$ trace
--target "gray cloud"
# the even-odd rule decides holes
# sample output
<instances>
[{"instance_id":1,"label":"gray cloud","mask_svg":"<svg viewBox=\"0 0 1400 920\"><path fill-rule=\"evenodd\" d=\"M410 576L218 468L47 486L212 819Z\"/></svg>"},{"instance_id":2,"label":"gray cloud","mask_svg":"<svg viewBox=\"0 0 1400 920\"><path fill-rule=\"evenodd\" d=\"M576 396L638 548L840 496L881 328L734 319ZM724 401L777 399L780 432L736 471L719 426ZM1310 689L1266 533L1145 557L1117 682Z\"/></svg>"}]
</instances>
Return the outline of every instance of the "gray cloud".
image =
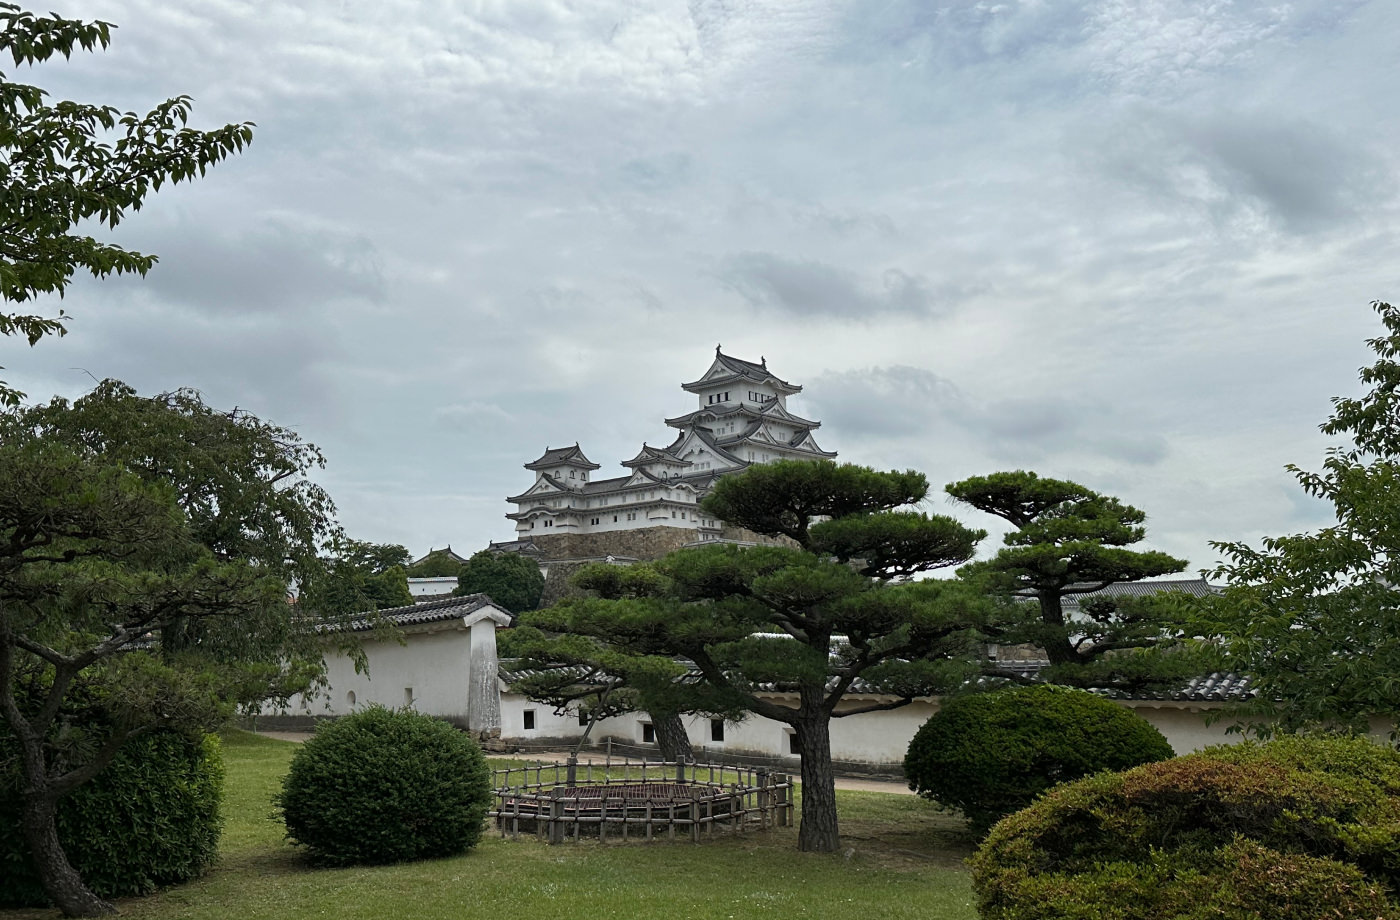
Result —
<instances>
[{"instance_id":1,"label":"gray cloud","mask_svg":"<svg viewBox=\"0 0 1400 920\"><path fill-rule=\"evenodd\" d=\"M1106 404L1042 396L984 399L973 398L951 381L923 368L896 366L826 374L813 383L811 400L822 414L824 424L843 434L894 439L956 436L968 450L1015 465L1033 464L1052 457L1061 463L1066 456L1087 455L1138 466L1159 465L1170 453L1163 435L1139 429L1129 415Z\"/></svg>"},{"instance_id":2,"label":"gray cloud","mask_svg":"<svg viewBox=\"0 0 1400 920\"><path fill-rule=\"evenodd\" d=\"M868 320L881 314L905 314L929 317L943 315L952 308L956 292L936 289L923 275L912 275L898 268L888 268L873 279L831 265L810 260L795 260L765 252L747 252L731 256L723 262L718 275L726 285L755 307L775 309L800 316L834 316L857 320Z\"/></svg>"},{"instance_id":3,"label":"gray cloud","mask_svg":"<svg viewBox=\"0 0 1400 920\"><path fill-rule=\"evenodd\" d=\"M1338 136L1325 125L1261 112L1222 112L1202 115L1140 110L1102 135L1088 167L1098 175L1109 174L1169 207L1185 205L1200 209L1218 223L1226 224L1257 215L1280 229L1295 234L1327 229L1394 200L1396 188L1393 172L1365 141Z\"/></svg>"},{"instance_id":4,"label":"gray cloud","mask_svg":"<svg viewBox=\"0 0 1400 920\"><path fill-rule=\"evenodd\" d=\"M149 278L77 283L61 305L78 317L68 338L27 349L0 342L9 379L38 397L91 385L77 367L126 378L146 392L186 384L300 430L329 454L327 477L352 533L411 545L479 546L510 533L502 498L529 483L521 465L547 445L574 442L607 467L669 434L660 421L695 405L677 384L702 372L715 341L808 387L795 409L824 420L819 441L851 461L925 469L936 482L1017 465L1084 481L1150 509L1164 550L1197 559L1206 542L1296 529L1284 464L1318 458L1328 395L1351 392L1374 324L1363 304L1396 289L1397 166L1400 5L1355 0L1183 0L1039 2L796 0L790 3L513 0L493 5L294 3L269 16L234 0L77 0L65 13L117 22L111 51L35 67L32 80L61 97L141 109L178 92L195 96L195 125L256 121L254 146L199 181L161 190L111 238L163 258Z\"/></svg>"}]
</instances>

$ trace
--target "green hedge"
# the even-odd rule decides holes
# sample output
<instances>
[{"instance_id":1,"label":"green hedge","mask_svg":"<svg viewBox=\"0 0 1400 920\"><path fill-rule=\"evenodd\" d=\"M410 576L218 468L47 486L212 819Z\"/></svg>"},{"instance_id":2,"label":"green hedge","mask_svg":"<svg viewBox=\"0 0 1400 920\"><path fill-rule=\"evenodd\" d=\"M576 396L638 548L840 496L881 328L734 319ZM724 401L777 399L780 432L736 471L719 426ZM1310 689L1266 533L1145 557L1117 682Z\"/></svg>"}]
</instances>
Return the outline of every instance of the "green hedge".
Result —
<instances>
[{"instance_id":1,"label":"green hedge","mask_svg":"<svg viewBox=\"0 0 1400 920\"><path fill-rule=\"evenodd\" d=\"M322 725L294 756L278 799L289 839L304 846L312 863L330 866L390 863L460 854L478 842L492 797L489 771L478 745L467 735L438 720L410 711L371 707Z\"/></svg>"},{"instance_id":2,"label":"green hedge","mask_svg":"<svg viewBox=\"0 0 1400 920\"><path fill-rule=\"evenodd\" d=\"M1173 757L1169 743L1152 725L1123 707L1086 691L1049 685L1034 685L948 698L912 739L903 765L910 787L925 797L962 811L975 831L984 832L997 820L1026 806L1051 786L1105 770L1120 770Z\"/></svg>"},{"instance_id":3,"label":"green hedge","mask_svg":"<svg viewBox=\"0 0 1400 920\"><path fill-rule=\"evenodd\" d=\"M221 826L219 808L224 773L217 738L211 735L191 737L175 732L162 732L129 741L104 772L60 801L57 829L67 857L91 889L103 898L139 895L201 876L216 857ZM0 840L0 906L42 906L48 903L20 834L19 770L11 737L0 737L0 764L7 765L0 777Z\"/></svg>"},{"instance_id":4,"label":"green hedge","mask_svg":"<svg viewBox=\"0 0 1400 920\"><path fill-rule=\"evenodd\" d=\"M1394 898L1400 874L1400 753L1360 738L1289 738L1267 744L1226 746L1116 774L1099 775L1056 788L1028 808L998 823L971 862L980 915L991 920L1198 920L1353 918L1400 918Z\"/></svg>"}]
</instances>

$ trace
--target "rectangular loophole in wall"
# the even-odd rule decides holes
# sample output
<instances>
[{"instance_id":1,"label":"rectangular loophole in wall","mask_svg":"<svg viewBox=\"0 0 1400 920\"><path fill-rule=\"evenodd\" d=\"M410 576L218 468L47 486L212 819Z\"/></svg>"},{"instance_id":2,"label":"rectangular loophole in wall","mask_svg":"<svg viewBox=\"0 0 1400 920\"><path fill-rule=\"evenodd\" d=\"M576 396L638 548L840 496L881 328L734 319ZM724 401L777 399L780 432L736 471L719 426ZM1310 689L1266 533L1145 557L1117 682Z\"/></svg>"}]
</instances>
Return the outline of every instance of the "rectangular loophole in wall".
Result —
<instances>
[{"instance_id":1,"label":"rectangular loophole in wall","mask_svg":"<svg viewBox=\"0 0 1400 920\"><path fill-rule=\"evenodd\" d=\"M656 743L656 737L654 724L649 722L641 722L642 736L642 742L648 744L652 744Z\"/></svg>"},{"instance_id":2,"label":"rectangular loophole in wall","mask_svg":"<svg viewBox=\"0 0 1400 920\"><path fill-rule=\"evenodd\" d=\"M723 742L725 739L725 724L723 719L710 719L710 737L713 742Z\"/></svg>"},{"instance_id":3,"label":"rectangular loophole in wall","mask_svg":"<svg viewBox=\"0 0 1400 920\"><path fill-rule=\"evenodd\" d=\"M800 756L801 752L796 735L797 734L791 732L787 734L788 740L788 753Z\"/></svg>"},{"instance_id":4,"label":"rectangular loophole in wall","mask_svg":"<svg viewBox=\"0 0 1400 920\"><path fill-rule=\"evenodd\" d=\"M523 728L527 731L533 731L536 727L536 711L532 709L528 709L523 711Z\"/></svg>"},{"instance_id":5,"label":"rectangular loophole in wall","mask_svg":"<svg viewBox=\"0 0 1400 920\"><path fill-rule=\"evenodd\" d=\"M413 687L404 687L404 706L407 708L412 708L414 701Z\"/></svg>"}]
</instances>

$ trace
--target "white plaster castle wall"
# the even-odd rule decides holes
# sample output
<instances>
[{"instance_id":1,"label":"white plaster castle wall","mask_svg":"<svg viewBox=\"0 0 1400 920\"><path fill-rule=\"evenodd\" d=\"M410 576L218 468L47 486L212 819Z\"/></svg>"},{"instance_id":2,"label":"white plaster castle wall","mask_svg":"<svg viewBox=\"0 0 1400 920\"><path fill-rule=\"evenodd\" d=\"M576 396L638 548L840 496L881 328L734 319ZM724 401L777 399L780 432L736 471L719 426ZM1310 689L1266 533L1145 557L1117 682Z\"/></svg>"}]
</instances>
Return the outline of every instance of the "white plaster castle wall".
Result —
<instances>
[{"instance_id":1,"label":"white plaster castle wall","mask_svg":"<svg viewBox=\"0 0 1400 920\"><path fill-rule=\"evenodd\" d=\"M921 726L938 710L936 700L919 700L899 709L867 713L832 720L830 729L833 760L886 765L902 763L910 741ZM708 717L686 717L687 733L695 750L721 755L726 753L785 757L790 755L789 726L752 714L740 722L726 722L723 742L713 742ZM1240 741L1239 734L1226 734L1223 722L1207 727L1201 707L1166 702L1117 701L1137 713L1161 731L1178 755L1213 745ZM502 739L525 742L549 739L577 739L583 731L574 712L556 718L550 709L504 689L502 693ZM643 712L600 721L590 741L601 741L609 736L641 745L643 723L649 720ZM520 713L527 708L536 708L537 731L518 734L512 729L523 722ZM870 697L843 700L842 708L856 708L871 701Z\"/></svg>"}]
</instances>

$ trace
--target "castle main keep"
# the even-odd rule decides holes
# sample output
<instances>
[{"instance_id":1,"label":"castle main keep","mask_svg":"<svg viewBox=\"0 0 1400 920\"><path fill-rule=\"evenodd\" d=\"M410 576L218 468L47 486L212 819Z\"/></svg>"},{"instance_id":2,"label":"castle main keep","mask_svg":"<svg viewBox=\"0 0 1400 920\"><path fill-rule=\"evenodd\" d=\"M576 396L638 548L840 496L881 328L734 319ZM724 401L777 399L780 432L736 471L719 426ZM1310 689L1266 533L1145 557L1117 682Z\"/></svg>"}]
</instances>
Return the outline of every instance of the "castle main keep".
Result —
<instances>
[{"instance_id":1,"label":"castle main keep","mask_svg":"<svg viewBox=\"0 0 1400 920\"><path fill-rule=\"evenodd\" d=\"M764 359L757 363L725 355L718 346L711 366L700 378L680 386L697 398L695 410L664 421L678 433L665 448L644 443L636 455L621 464L630 471L621 477L597 479L591 475L601 467L587 458L580 445L549 449L523 467L535 473L535 482L523 492L506 499L516 508L505 516L515 522L516 541L491 544L496 551L520 552L537 558L543 564L605 559L624 561L658 558L682 546L712 541L757 542L767 540L702 514L698 504L719 477L756 464L775 460L834 458L837 453L820 449L812 434L821 424L790 412L787 401L803 389L770 373Z\"/></svg>"}]
</instances>

